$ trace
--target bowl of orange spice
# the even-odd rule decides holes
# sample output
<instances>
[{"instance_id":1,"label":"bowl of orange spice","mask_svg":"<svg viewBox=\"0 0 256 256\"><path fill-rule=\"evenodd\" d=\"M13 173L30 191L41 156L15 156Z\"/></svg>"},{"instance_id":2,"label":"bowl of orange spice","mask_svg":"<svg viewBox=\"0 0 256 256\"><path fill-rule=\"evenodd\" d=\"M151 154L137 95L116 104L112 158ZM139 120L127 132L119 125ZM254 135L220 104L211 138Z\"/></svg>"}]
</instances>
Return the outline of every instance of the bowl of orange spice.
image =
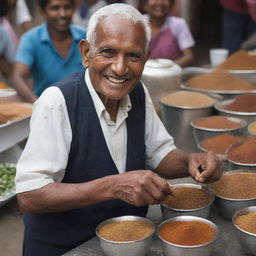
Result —
<instances>
[{"instance_id":1,"label":"bowl of orange spice","mask_svg":"<svg viewBox=\"0 0 256 256\"><path fill-rule=\"evenodd\" d=\"M179 216L165 220L159 225L157 229L157 234L161 242L164 251L164 255L169 256L175 255L176 256L208 256L213 255L216 240L218 236L218 227L212 222L203 218L194 216Z\"/></svg>"},{"instance_id":2,"label":"bowl of orange spice","mask_svg":"<svg viewBox=\"0 0 256 256\"><path fill-rule=\"evenodd\" d=\"M96 228L96 234L99 240L101 248L106 256L144 256L148 251L150 247L152 237L155 231L155 227L154 223L150 220L144 217L127 215L108 219L99 224Z\"/></svg>"},{"instance_id":3,"label":"bowl of orange spice","mask_svg":"<svg viewBox=\"0 0 256 256\"><path fill-rule=\"evenodd\" d=\"M241 246L246 253L250 255L256 255L256 206L254 206L250 207L244 208L236 212L233 216L232 221L236 231L237 238Z\"/></svg>"}]
</instances>

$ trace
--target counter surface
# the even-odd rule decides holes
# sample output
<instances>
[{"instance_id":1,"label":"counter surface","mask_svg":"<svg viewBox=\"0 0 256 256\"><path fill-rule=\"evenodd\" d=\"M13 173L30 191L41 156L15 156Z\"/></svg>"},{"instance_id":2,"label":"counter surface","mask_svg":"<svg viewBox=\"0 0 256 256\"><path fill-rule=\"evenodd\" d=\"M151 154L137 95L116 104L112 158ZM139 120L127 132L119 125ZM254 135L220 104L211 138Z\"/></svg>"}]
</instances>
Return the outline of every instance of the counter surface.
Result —
<instances>
[{"instance_id":1,"label":"counter surface","mask_svg":"<svg viewBox=\"0 0 256 256\"><path fill-rule=\"evenodd\" d=\"M215 256L246 256L246 254L242 251L241 247L236 238L235 231L231 221L223 218L218 215L216 211L213 206L209 219L216 224L219 228L220 232L219 237L216 243L215 250L213 254ZM95 237L90 240L84 243L65 254L65 256L105 256L101 249L97 237ZM155 222L156 226L163 221L161 212L159 204L154 206L150 206L147 216L150 219ZM153 241L149 252L146 256L164 256L159 239L154 235ZM189 178L184 178L182 179L177 179L170 182L172 183L189 183L194 182Z\"/></svg>"}]
</instances>

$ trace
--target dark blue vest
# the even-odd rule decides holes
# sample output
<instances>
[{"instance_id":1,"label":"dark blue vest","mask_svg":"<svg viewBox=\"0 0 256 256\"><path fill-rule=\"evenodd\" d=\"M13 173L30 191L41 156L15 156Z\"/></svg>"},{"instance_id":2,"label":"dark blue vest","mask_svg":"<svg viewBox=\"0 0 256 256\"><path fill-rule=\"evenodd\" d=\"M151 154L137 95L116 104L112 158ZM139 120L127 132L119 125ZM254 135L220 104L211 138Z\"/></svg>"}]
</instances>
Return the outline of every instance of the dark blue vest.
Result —
<instances>
[{"instance_id":1,"label":"dark blue vest","mask_svg":"<svg viewBox=\"0 0 256 256\"><path fill-rule=\"evenodd\" d=\"M62 182L69 183L79 183L89 181L109 175L119 174L110 154L90 95L87 87L84 81L84 72L75 74L63 81L55 84L63 93L66 103L72 131L72 140L68 163L65 174ZM110 200L105 202L100 203L86 207L63 212L51 213L29 214L25 214L26 236L29 238L35 239L42 242L63 247L74 247L89 239L95 235L95 226L105 219L123 215L136 215L145 216L147 211L147 207L135 207L120 200ZM127 154L126 171L145 169L145 97L142 85L138 84L130 94L132 107L126 120L128 137L127 140Z\"/></svg>"}]
</instances>

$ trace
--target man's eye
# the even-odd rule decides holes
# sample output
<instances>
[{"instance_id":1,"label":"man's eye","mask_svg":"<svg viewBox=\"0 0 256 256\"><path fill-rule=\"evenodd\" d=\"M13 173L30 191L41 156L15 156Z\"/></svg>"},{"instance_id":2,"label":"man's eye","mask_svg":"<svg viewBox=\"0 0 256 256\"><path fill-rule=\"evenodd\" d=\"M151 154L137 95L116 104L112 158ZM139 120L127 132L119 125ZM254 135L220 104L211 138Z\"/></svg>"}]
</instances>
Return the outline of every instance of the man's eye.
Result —
<instances>
[{"instance_id":1,"label":"man's eye","mask_svg":"<svg viewBox=\"0 0 256 256\"><path fill-rule=\"evenodd\" d=\"M104 49L99 52L104 56L109 57L110 57L114 55L114 51L110 49Z\"/></svg>"},{"instance_id":2,"label":"man's eye","mask_svg":"<svg viewBox=\"0 0 256 256\"><path fill-rule=\"evenodd\" d=\"M136 61L141 59L141 55L137 53L130 53L129 56L131 59Z\"/></svg>"}]
</instances>

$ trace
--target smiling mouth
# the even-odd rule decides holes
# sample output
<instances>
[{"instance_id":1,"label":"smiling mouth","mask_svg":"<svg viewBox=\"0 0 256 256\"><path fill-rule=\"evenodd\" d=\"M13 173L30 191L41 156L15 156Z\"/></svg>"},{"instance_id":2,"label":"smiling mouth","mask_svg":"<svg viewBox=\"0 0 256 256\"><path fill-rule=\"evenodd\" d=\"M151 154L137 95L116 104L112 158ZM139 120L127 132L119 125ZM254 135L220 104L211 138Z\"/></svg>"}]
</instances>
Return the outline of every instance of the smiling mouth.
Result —
<instances>
[{"instance_id":1,"label":"smiling mouth","mask_svg":"<svg viewBox=\"0 0 256 256\"><path fill-rule=\"evenodd\" d=\"M106 76L106 79L113 83L120 84L125 82L129 79L124 79L116 78L108 76Z\"/></svg>"}]
</instances>

